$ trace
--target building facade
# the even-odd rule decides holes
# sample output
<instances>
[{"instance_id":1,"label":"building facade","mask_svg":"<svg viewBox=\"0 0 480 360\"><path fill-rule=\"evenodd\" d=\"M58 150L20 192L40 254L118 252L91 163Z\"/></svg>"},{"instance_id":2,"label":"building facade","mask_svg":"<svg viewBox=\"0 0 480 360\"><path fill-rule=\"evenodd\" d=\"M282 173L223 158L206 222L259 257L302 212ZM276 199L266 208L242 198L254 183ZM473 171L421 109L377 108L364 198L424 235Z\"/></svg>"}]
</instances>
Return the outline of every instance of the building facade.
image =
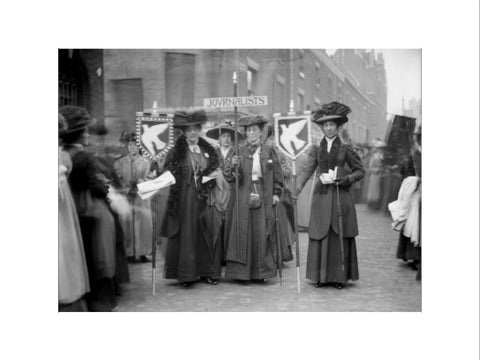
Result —
<instances>
[{"instance_id":1,"label":"building facade","mask_svg":"<svg viewBox=\"0 0 480 360\"><path fill-rule=\"evenodd\" d=\"M352 110L346 128L353 142L364 143L376 137L384 138L387 126L386 117L386 102L387 86L382 53L362 50L337 50L332 57L320 49L113 49L95 50L61 49L59 53L59 105L74 104L85 106L100 123L104 124L109 133L99 140L108 145L117 141L122 131L133 131L135 127L135 112L148 111L156 100L160 112L169 113L179 110L201 109L205 98L234 96L232 74L236 72L238 81L237 96L262 95L269 97L266 106L242 107L238 109L240 114L261 113L271 120L274 113L287 113L291 99L296 111L315 110L325 103L337 101L347 104ZM219 109L207 111L209 117L208 128L226 120L233 120L233 109ZM320 136L317 130L315 138Z\"/></svg>"}]
</instances>

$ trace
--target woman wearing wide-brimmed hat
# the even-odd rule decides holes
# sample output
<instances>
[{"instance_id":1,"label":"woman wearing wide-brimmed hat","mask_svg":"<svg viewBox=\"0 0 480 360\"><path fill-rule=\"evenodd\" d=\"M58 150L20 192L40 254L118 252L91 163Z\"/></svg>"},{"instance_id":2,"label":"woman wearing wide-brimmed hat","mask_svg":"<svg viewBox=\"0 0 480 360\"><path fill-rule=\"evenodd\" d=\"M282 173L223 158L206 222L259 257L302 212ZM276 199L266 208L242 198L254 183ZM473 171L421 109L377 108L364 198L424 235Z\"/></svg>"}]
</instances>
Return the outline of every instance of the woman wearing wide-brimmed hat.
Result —
<instances>
[{"instance_id":1,"label":"woman wearing wide-brimmed hat","mask_svg":"<svg viewBox=\"0 0 480 360\"><path fill-rule=\"evenodd\" d=\"M190 286L199 277L208 284L215 285L221 274L221 262L222 252L221 248L212 243L211 239L206 237L204 217L207 208L208 192L208 187L212 182L203 184L202 177L210 175L218 168L219 164L217 153L214 147L200 136L202 124L207 120L204 110L199 110L192 113L178 112L174 115L174 127L179 129L182 133L166 157L163 169L172 173L177 182L170 188L167 213L162 228L162 235L168 238L164 271L164 277L168 279L177 279L186 287Z\"/></svg>"},{"instance_id":2,"label":"woman wearing wide-brimmed hat","mask_svg":"<svg viewBox=\"0 0 480 360\"><path fill-rule=\"evenodd\" d=\"M70 156L72 161L72 168L69 178L69 183L75 203L81 230L88 270L91 291L86 296L89 311L111 311L116 305L114 280L116 269L116 231L114 218L109 208L107 199L108 187L108 180L105 174L106 170L93 155L85 151L89 136L88 129L92 122L92 118L84 108L75 106L63 106L59 111L67 123L67 128L62 134L64 148Z\"/></svg>"},{"instance_id":3,"label":"woman wearing wide-brimmed hat","mask_svg":"<svg viewBox=\"0 0 480 360\"><path fill-rule=\"evenodd\" d=\"M344 168L348 167L351 172L340 179L336 184L332 184L323 177L316 183L312 198L311 213L308 232L309 238L306 277L315 283L315 287L321 287L330 283L340 290L348 280L358 280L359 276L355 238L358 234L357 219L352 195L349 190L350 186L364 176L364 170L359 157L350 145L342 143L339 134L340 127L348 121L347 116L351 108L337 102L324 105L313 114L313 122L319 126L325 135L318 145L313 146L301 171L299 172L297 194L301 191L306 182L317 169L317 174L324 174L338 166ZM339 186L339 197L341 212L343 216L343 237L344 271L342 267L341 248L339 233L337 194L336 186Z\"/></svg>"},{"instance_id":4,"label":"woman wearing wide-brimmed hat","mask_svg":"<svg viewBox=\"0 0 480 360\"><path fill-rule=\"evenodd\" d=\"M235 151L233 144L235 140L235 128L229 124L225 123L216 126L206 132L206 136L219 141L219 146L217 150L217 154L219 159L219 167L225 180L229 182L229 196L227 208L223 213L223 216L221 228L221 238L223 250L222 264L226 264L226 254L228 235L230 232L231 221L232 217L233 205L235 197L234 169L232 165L232 161ZM237 135L239 143L245 139L244 133L240 130L238 130Z\"/></svg>"},{"instance_id":5,"label":"woman wearing wide-brimmed hat","mask_svg":"<svg viewBox=\"0 0 480 360\"><path fill-rule=\"evenodd\" d=\"M283 185L282 170L276 153L272 147L263 143L261 138L262 130L267 122L261 115L243 117L239 121L240 125L244 127L247 138L246 142L239 150L239 154L233 158L233 162L239 166L239 190L238 219L236 213L237 205L233 204L232 223L230 229L227 253L226 277L231 279L244 280L263 280L275 277L277 268L275 255L276 247L275 241L270 235L271 229L274 225L273 206L278 203Z\"/></svg>"}]
</instances>

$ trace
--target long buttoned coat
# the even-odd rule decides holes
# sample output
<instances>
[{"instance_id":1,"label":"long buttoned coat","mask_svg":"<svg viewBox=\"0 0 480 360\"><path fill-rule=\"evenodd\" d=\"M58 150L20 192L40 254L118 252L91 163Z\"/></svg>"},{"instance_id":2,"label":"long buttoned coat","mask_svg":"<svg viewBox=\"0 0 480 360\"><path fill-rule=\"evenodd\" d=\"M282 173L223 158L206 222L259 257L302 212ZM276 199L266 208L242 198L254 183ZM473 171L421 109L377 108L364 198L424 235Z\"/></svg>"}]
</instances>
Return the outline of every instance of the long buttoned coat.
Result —
<instances>
[{"instance_id":1,"label":"long buttoned coat","mask_svg":"<svg viewBox=\"0 0 480 360\"><path fill-rule=\"evenodd\" d=\"M228 245L227 256L228 261L246 264L247 260L248 229L249 221L249 208L248 203L252 185L251 181L253 158L246 144L239 149L240 166L239 201L238 211L239 209L238 224L236 221L235 193L231 194L234 198ZM262 144L260 152L260 162L263 181L263 195L262 204L265 208L265 219L261 219L266 222L265 231L255 234L256 240L262 243L268 240L269 230L274 224L272 205L273 195L280 195L283 184L282 170L275 150L270 145ZM239 235L238 242L236 236L237 226L239 231ZM273 250L276 244L271 244Z\"/></svg>"},{"instance_id":2,"label":"long buttoned coat","mask_svg":"<svg viewBox=\"0 0 480 360\"><path fill-rule=\"evenodd\" d=\"M200 151L199 155L205 160L205 167L197 174L199 183L195 183L194 173L185 136L182 135L167 155L165 162L164 169L170 171L175 178L176 183L170 187L167 213L164 219L162 229L162 236L169 238L167 246L164 270L164 277L168 279L177 279L181 281L195 281L198 276L219 278L221 270L221 253L220 248L212 261L213 244L205 225L210 225L204 223L209 219L206 215L207 208L208 184L199 185L202 177L217 169L219 165L217 154L214 148L203 138L199 139L198 144Z\"/></svg>"},{"instance_id":3,"label":"long buttoned coat","mask_svg":"<svg viewBox=\"0 0 480 360\"><path fill-rule=\"evenodd\" d=\"M306 162L299 173L297 181L299 186L298 193L316 170L318 175L338 166L343 167L352 172L348 175L349 185L339 188L340 204L343 217L343 234L344 238L350 238L358 235L358 229L356 213L353 199L350 189L350 185L359 180L364 176L365 172L359 157L350 145L342 143L338 136L333 143L329 154L326 149L327 144L325 139L322 139L321 143L312 147L308 155ZM337 198L335 185L323 185L319 179L316 183L312 198L310 219L309 224L309 238L316 240L321 240L328 234L330 227L338 234L338 215Z\"/></svg>"}]
</instances>

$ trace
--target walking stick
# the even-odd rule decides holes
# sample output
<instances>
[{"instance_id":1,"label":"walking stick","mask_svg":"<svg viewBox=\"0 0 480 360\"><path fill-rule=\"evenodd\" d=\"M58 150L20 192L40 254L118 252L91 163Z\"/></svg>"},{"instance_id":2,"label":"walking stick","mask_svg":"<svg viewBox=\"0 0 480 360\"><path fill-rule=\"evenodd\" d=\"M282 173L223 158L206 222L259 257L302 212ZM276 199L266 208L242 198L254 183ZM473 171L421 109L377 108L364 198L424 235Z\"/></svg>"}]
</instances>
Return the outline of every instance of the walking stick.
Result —
<instances>
[{"instance_id":1,"label":"walking stick","mask_svg":"<svg viewBox=\"0 0 480 360\"><path fill-rule=\"evenodd\" d=\"M134 262L136 258L135 245L135 222L134 224L135 218L135 208L134 210L135 205L135 201L136 193L134 196L130 196L131 200L132 210L132 246L133 260ZM133 158L132 157L130 165L131 169L131 182L134 178L134 172L133 168L134 164ZM132 188L132 183L131 186Z\"/></svg>"},{"instance_id":2,"label":"walking stick","mask_svg":"<svg viewBox=\"0 0 480 360\"><path fill-rule=\"evenodd\" d=\"M235 203L236 209L236 219L235 217L236 225L236 243L238 247L239 241L239 184L239 172L238 170L239 164L235 164L235 189L236 199ZM237 105L234 108L235 132L235 154L238 158L239 154L238 133L238 118ZM234 93L234 97L237 97L237 76L235 71L233 74Z\"/></svg>"},{"instance_id":3,"label":"walking stick","mask_svg":"<svg viewBox=\"0 0 480 360\"><path fill-rule=\"evenodd\" d=\"M156 294L156 240L157 236L156 231L156 220L157 216L156 207L156 194L152 199L153 204L152 215L152 222L153 226L152 237L152 295L155 296Z\"/></svg>"},{"instance_id":4,"label":"walking stick","mask_svg":"<svg viewBox=\"0 0 480 360\"><path fill-rule=\"evenodd\" d=\"M279 237L280 232L278 228L278 223L279 219L278 214L278 204L276 204L275 207L275 234L276 238L277 256L277 267L279 271L280 283L281 288L283 286L282 281L283 260L282 247L281 248L280 235Z\"/></svg>"},{"instance_id":5,"label":"walking stick","mask_svg":"<svg viewBox=\"0 0 480 360\"><path fill-rule=\"evenodd\" d=\"M340 243L341 261L342 271L344 271L344 254L343 233L343 218L342 214L340 201L339 186L340 185L336 184L337 205L338 219L338 223L339 235Z\"/></svg>"},{"instance_id":6,"label":"walking stick","mask_svg":"<svg viewBox=\"0 0 480 360\"><path fill-rule=\"evenodd\" d=\"M293 190L294 194L293 195L294 221L293 228L296 245L296 259L297 281L297 292L299 293L301 292L300 283L300 261L299 256L300 252L299 247L298 226L297 203L297 196L296 192L297 187L296 170L296 160L294 160L293 163L292 173L293 177Z\"/></svg>"}]
</instances>

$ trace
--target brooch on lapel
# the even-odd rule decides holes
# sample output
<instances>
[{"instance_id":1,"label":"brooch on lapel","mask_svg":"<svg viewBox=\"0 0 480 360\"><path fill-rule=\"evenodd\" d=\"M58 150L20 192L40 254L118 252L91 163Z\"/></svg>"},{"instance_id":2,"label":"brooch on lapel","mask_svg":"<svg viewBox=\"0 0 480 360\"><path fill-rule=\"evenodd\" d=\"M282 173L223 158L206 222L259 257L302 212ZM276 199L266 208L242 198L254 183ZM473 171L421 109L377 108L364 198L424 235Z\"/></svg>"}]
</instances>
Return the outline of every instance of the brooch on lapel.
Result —
<instances>
[{"instance_id":1,"label":"brooch on lapel","mask_svg":"<svg viewBox=\"0 0 480 360\"><path fill-rule=\"evenodd\" d=\"M207 159L208 158L210 157L208 153L204 153L204 155Z\"/></svg>"}]
</instances>

